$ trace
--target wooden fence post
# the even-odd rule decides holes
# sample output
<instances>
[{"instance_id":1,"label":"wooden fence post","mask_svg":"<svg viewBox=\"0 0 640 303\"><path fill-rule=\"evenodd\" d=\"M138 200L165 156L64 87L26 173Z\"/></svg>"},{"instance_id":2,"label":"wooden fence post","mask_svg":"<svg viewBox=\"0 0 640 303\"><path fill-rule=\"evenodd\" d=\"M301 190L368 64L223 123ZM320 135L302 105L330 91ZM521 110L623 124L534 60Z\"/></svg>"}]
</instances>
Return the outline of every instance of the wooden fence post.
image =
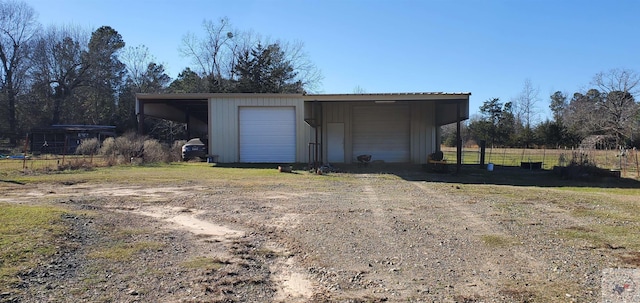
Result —
<instances>
[{"instance_id":1,"label":"wooden fence post","mask_svg":"<svg viewBox=\"0 0 640 303\"><path fill-rule=\"evenodd\" d=\"M28 134L27 133L25 140L25 143L23 151L23 172L27 171L26 170L27 151L28 146L29 138Z\"/></svg>"},{"instance_id":2,"label":"wooden fence post","mask_svg":"<svg viewBox=\"0 0 640 303\"><path fill-rule=\"evenodd\" d=\"M633 149L633 153L636 154L636 176L639 177L640 177L640 165L638 165L638 149L634 147Z\"/></svg>"},{"instance_id":3,"label":"wooden fence post","mask_svg":"<svg viewBox=\"0 0 640 303\"><path fill-rule=\"evenodd\" d=\"M503 155L502 166L505 166L506 152L506 148L503 147Z\"/></svg>"}]
</instances>

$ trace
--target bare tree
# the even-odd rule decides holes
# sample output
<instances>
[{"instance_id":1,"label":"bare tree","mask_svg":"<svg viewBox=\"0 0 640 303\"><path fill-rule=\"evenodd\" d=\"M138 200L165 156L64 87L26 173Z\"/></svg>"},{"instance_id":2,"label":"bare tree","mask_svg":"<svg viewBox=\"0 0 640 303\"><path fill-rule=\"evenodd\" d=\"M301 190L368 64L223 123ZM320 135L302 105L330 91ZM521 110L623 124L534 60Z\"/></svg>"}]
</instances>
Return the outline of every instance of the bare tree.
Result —
<instances>
[{"instance_id":1,"label":"bare tree","mask_svg":"<svg viewBox=\"0 0 640 303\"><path fill-rule=\"evenodd\" d=\"M155 58L150 54L148 47L141 45L134 47L126 47L120 56L120 60L125 64L128 76L128 77L133 83L137 87L142 87L143 82L145 73L147 73L147 70L150 63L154 62Z\"/></svg>"},{"instance_id":2,"label":"bare tree","mask_svg":"<svg viewBox=\"0 0 640 303\"><path fill-rule=\"evenodd\" d=\"M228 18L220 18L217 23L207 20L203 21L203 28L206 34L202 39L191 33L186 34L182 40L182 45L179 50L183 56L191 58L193 64L197 66L196 70L200 72L202 76L210 77L214 85L214 90L219 90L224 79L231 79L232 71L228 62L233 60L235 49L235 45L233 41L236 34L232 28Z\"/></svg>"},{"instance_id":3,"label":"bare tree","mask_svg":"<svg viewBox=\"0 0 640 303\"><path fill-rule=\"evenodd\" d=\"M309 55L304 50L304 43L300 41L296 41L292 43L284 42L279 43L286 57L287 61L289 61L297 73L296 79L293 81L300 81L305 89L306 91L315 93L319 91L320 87L319 87L323 79L322 73L310 59Z\"/></svg>"},{"instance_id":4,"label":"bare tree","mask_svg":"<svg viewBox=\"0 0 640 303\"><path fill-rule=\"evenodd\" d=\"M539 112L537 105L539 101L539 88L533 86L530 79L526 79L524 83L523 88L520 94L516 99L516 107L517 111L521 117L524 124L525 128L530 129L532 125L538 122L538 118Z\"/></svg>"},{"instance_id":5,"label":"bare tree","mask_svg":"<svg viewBox=\"0 0 640 303\"><path fill-rule=\"evenodd\" d=\"M630 138L638 124L638 116L640 113L640 105L635 101L634 96L640 92L640 75L631 70L625 69L613 69L606 72L599 72L594 78L591 84L599 90L602 96L598 104L598 108L600 119L596 119L597 126L605 132L616 137L619 145L624 140Z\"/></svg>"},{"instance_id":6,"label":"bare tree","mask_svg":"<svg viewBox=\"0 0 640 303\"><path fill-rule=\"evenodd\" d=\"M356 85L353 89L353 93L356 94L366 94L367 92L364 88L359 85Z\"/></svg>"},{"instance_id":7,"label":"bare tree","mask_svg":"<svg viewBox=\"0 0 640 303\"><path fill-rule=\"evenodd\" d=\"M207 21L203 22L204 36L200 37L190 32L184 36L179 50L183 56L191 58L194 69L202 78L207 78L209 82L209 90L213 92L225 91L232 85L228 84L237 80L239 75L236 68L240 55L250 51L259 45L265 46L276 44L283 53L286 61L291 64L296 74L295 82L299 81L306 91L317 91L322 78L321 72L312 62L309 56L304 50L304 43L297 41L292 43L280 41L271 42L268 38L264 39L253 31L240 31L233 28L227 18L221 18L217 22Z\"/></svg>"},{"instance_id":8,"label":"bare tree","mask_svg":"<svg viewBox=\"0 0 640 303\"><path fill-rule=\"evenodd\" d=\"M0 82L2 95L0 98L6 104L3 104L6 109L6 121L8 121L9 135L12 143L16 143L17 135L16 100L26 82L27 74L29 67L28 60L31 50L31 43L35 38L39 30L40 26L36 19L36 12L24 2L14 1L0 1Z\"/></svg>"},{"instance_id":9,"label":"bare tree","mask_svg":"<svg viewBox=\"0 0 640 303\"><path fill-rule=\"evenodd\" d=\"M533 86L530 79L526 79L524 83L523 88L519 95L512 101L512 105L514 112L514 119L517 125L516 129L519 137L524 146L529 147L533 140L533 133L532 126L538 122L538 111L537 104L539 101L539 88Z\"/></svg>"}]
</instances>

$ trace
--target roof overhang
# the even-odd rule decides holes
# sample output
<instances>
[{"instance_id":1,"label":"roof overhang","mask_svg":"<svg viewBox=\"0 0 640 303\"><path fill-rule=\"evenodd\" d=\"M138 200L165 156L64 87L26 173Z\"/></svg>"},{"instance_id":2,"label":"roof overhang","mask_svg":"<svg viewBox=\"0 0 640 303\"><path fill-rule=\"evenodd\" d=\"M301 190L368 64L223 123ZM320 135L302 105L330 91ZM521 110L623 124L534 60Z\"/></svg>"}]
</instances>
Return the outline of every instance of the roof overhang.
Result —
<instances>
[{"instance_id":1,"label":"roof overhang","mask_svg":"<svg viewBox=\"0 0 640 303\"><path fill-rule=\"evenodd\" d=\"M404 102L435 102L436 114L436 122L438 126L462 121L469 118L469 98L472 93L466 92L455 93L433 92L423 92L421 93L383 93L361 94L264 94L242 93L184 93L162 94L146 94L142 93L136 94L136 114L140 113L140 104L144 103L145 108L144 114L150 116L177 121L183 121L187 111L192 116L205 121L208 113L208 101L215 99L225 99L246 98L250 96L257 96L265 98L301 98L305 103L340 102L372 102L381 103Z\"/></svg>"},{"instance_id":2,"label":"roof overhang","mask_svg":"<svg viewBox=\"0 0 640 303\"><path fill-rule=\"evenodd\" d=\"M454 93L432 92L426 92L424 93L388 93L366 94L312 94L303 96L304 101L336 102L373 101L430 101L453 100L469 100L470 93Z\"/></svg>"},{"instance_id":3,"label":"roof overhang","mask_svg":"<svg viewBox=\"0 0 640 303\"><path fill-rule=\"evenodd\" d=\"M469 118L469 100L471 93L467 92L455 93L433 92L424 92L422 93L389 93L367 94L316 94L303 96L304 102L312 104L309 106L305 105L305 119L311 126L318 126L320 122L321 110L317 105L326 102L366 102L383 103L406 102L427 102L435 104L436 118L436 125L440 126L465 120Z\"/></svg>"},{"instance_id":4,"label":"roof overhang","mask_svg":"<svg viewBox=\"0 0 640 303\"><path fill-rule=\"evenodd\" d=\"M237 93L164 93L156 94L138 93L136 96L136 105L135 107L136 115L141 113L141 104L144 104L143 115L168 120L185 123L188 115L190 119L195 118L205 123L208 121L208 101L214 99L223 99L246 98L249 96L258 96L268 98L301 98L303 94L259 94Z\"/></svg>"},{"instance_id":5,"label":"roof overhang","mask_svg":"<svg viewBox=\"0 0 640 303\"><path fill-rule=\"evenodd\" d=\"M236 98L246 98L249 96L272 97L278 97L299 98L303 96L302 94L276 94L264 93L266 94L258 93L160 93L158 94L136 93L136 100L147 102L159 102L165 100L207 100L215 98L215 99Z\"/></svg>"},{"instance_id":6,"label":"roof overhang","mask_svg":"<svg viewBox=\"0 0 640 303\"><path fill-rule=\"evenodd\" d=\"M203 121L207 121L208 109L208 98L207 94L136 94L136 114L139 114L141 110L141 104L144 104L143 114L147 116L180 122L186 122L188 114L189 115Z\"/></svg>"}]
</instances>

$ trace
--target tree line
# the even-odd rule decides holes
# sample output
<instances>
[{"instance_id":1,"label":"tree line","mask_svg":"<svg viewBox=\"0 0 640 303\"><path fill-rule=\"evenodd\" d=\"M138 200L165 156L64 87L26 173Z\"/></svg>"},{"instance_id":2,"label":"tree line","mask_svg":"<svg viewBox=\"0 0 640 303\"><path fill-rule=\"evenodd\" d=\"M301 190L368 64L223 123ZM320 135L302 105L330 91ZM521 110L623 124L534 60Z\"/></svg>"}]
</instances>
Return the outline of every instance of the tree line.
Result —
<instances>
[{"instance_id":1,"label":"tree line","mask_svg":"<svg viewBox=\"0 0 640 303\"><path fill-rule=\"evenodd\" d=\"M0 1L0 139L9 138L13 144L32 128L60 124L115 125L120 133L136 128L135 93L188 93L249 92L272 93L301 93L315 90L322 79L320 72L310 60L301 42L271 41L252 31L234 29L227 18L203 22L202 34L186 33L177 51L192 60L192 66L184 68L173 80L144 45L129 47L115 28L106 25L90 31L77 26L52 25L45 27L38 22L35 10L23 1ZM169 134L184 128L172 122L147 119L147 128L161 137Z\"/></svg>"},{"instance_id":2,"label":"tree line","mask_svg":"<svg viewBox=\"0 0 640 303\"><path fill-rule=\"evenodd\" d=\"M120 133L136 128L135 93L194 93L211 92L301 93L315 91L323 78L306 53L302 42L272 41L250 30L235 29L227 18L203 22L201 33L185 33L177 51L192 60L173 80L145 46L128 46L116 29L106 25L90 31L77 26L41 25L33 8L24 2L14 0L0 1L0 139L8 138L14 143L32 128L60 124L115 125ZM528 79L520 94L506 102L493 98L485 101L479 109L480 113L463 126L463 137L466 142L484 141L493 146L516 147L572 147L588 142L610 147L625 146L640 146L640 107L634 97L638 93L640 78L636 72L622 68L596 74L588 90L569 95L558 90L548 98L552 117L544 120L539 120L539 92ZM183 125L170 121L145 119L146 127L156 138L169 140L185 134ZM449 126L443 129L443 143L455 146L455 127Z\"/></svg>"},{"instance_id":3,"label":"tree line","mask_svg":"<svg viewBox=\"0 0 640 303\"><path fill-rule=\"evenodd\" d=\"M548 103L552 116L541 121L537 120L539 98L537 89L533 87L530 80L526 80L521 93L507 102L503 102L498 98L492 98L483 102L479 109L479 114L462 126L462 138L468 144L479 144L482 140L489 146L501 147L550 148L569 148L576 147L617 149L621 148L640 147L640 104L634 97L640 90L640 77L636 72L626 69L614 69L596 74L590 84L591 88L584 92L576 92L571 96L558 90L549 96ZM455 147L456 140L455 125L443 127L443 144Z\"/></svg>"}]
</instances>

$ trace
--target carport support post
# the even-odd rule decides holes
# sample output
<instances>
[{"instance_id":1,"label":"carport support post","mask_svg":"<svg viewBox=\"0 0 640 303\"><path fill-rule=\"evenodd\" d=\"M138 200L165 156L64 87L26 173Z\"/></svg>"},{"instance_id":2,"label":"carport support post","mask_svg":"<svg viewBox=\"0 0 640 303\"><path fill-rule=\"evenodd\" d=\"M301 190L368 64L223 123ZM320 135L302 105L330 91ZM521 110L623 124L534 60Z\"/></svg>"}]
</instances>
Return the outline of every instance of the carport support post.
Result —
<instances>
[{"instance_id":1,"label":"carport support post","mask_svg":"<svg viewBox=\"0 0 640 303\"><path fill-rule=\"evenodd\" d=\"M144 102L138 100L139 107L138 116L138 134L140 135L144 135L144 116L145 118L144 109Z\"/></svg>"},{"instance_id":2,"label":"carport support post","mask_svg":"<svg viewBox=\"0 0 640 303\"><path fill-rule=\"evenodd\" d=\"M190 118L190 109L187 105L185 112L185 118L186 126L187 138L190 139L191 139L191 135Z\"/></svg>"},{"instance_id":3,"label":"carport support post","mask_svg":"<svg viewBox=\"0 0 640 303\"><path fill-rule=\"evenodd\" d=\"M318 162L319 157L318 134L318 126L316 126L315 129L315 133L314 158L314 166L313 168L316 172L319 167Z\"/></svg>"},{"instance_id":4,"label":"carport support post","mask_svg":"<svg viewBox=\"0 0 640 303\"><path fill-rule=\"evenodd\" d=\"M459 173L461 169L462 161L462 148L461 127L461 120L460 116L461 110L461 106L460 102L457 102L456 107L457 126L456 131L457 152L456 167L456 173Z\"/></svg>"}]
</instances>

